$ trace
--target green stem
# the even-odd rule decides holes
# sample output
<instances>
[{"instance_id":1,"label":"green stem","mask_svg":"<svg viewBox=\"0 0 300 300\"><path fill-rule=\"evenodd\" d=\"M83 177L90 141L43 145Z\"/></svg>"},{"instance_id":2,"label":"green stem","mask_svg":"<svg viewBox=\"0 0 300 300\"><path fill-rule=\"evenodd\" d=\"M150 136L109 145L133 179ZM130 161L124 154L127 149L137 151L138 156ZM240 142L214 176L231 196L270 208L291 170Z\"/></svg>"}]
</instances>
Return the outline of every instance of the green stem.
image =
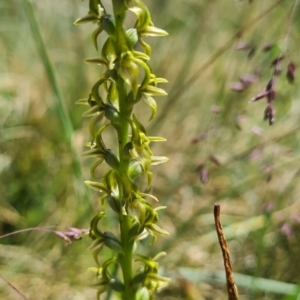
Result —
<instances>
[{"instance_id":1,"label":"green stem","mask_svg":"<svg viewBox=\"0 0 300 300\"><path fill-rule=\"evenodd\" d=\"M129 124L128 120L131 118L132 109L128 108L127 99L127 87L125 81L119 76L117 80L117 86L119 101L119 122L113 125L118 133L119 149L119 156L120 164L119 175L120 179L118 184L119 188L119 196L125 204L126 216L121 211L119 216L120 228L120 242L122 247L123 253L118 255L118 260L122 270L123 278L124 290L122 294L122 300L134 300L136 295L136 288L132 287L133 270L132 266L133 250L134 242L130 237L130 229L132 225L131 217L128 212L128 200L129 196L126 190L126 180L128 177L128 170L130 161L124 152L124 148L129 140ZM127 39L124 27L124 22L126 15L126 7L123 0L112 0L115 25L115 34L114 39L117 56L116 63L122 63L122 55L128 51Z\"/></svg>"},{"instance_id":2,"label":"green stem","mask_svg":"<svg viewBox=\"0 0 300 300\"><path fill-rule=\"evenodd\" d=\"M123 300L134 300L136 292L134 288L132 288L131 283L133 277L132 260L134 242L130 238L129 232L131 227L131 219L129 214L125 215L120 212L120 231L122 248L124 253L118 256L123 275L123 281L125 289L122 295ZM128 120L131 114L131 110L128 109L127 101L127 89L126 84L122 78L119 78L117 84L119 99L119 105L120 123L117 129L118 133L119 145L120 173L121 178L127 177L129 163L128 158L125 157L123 150L128 141L128 137L129 125ZM127 51L126 37L123 26L126 13L126 8L123 0L112 0L116 25L116 47L119 58L123 52ZM126 194L124 190L123 182L119 182L120 197L126 201ZM124 206L127 210L127 205Z\"/></svg>"},{"instance_id":3,"label":"green stem","mask_svg":"<svg viewBox=\"0 0 300 300\"><path fill-rule=\"evenodd\" d=\"M129 215L124 215L120 212L120 223L121 243L123 250L124 254L118 256L122 271L125 289L123 296L122 294L124 300L128 300L135 299L135 290L131 286L131 282L133 274L132 267L132 260L133 248L134 242L130 238L129 231L131 227L131 219ZM127 177L128 167L128 159L124 155L123 150L128 141L128 133L129 127L128 118L130 117L131 111L128 111L126 100L127 93L126 90L126 84L122 79L118 79L119 104L120 122L120 126L118 126L119 150L120 164L120 177ZM120 193L120 197L124 199L126 195L123 189L123 184L121 181L119 184Z\"/></svg>"}]
</instances>

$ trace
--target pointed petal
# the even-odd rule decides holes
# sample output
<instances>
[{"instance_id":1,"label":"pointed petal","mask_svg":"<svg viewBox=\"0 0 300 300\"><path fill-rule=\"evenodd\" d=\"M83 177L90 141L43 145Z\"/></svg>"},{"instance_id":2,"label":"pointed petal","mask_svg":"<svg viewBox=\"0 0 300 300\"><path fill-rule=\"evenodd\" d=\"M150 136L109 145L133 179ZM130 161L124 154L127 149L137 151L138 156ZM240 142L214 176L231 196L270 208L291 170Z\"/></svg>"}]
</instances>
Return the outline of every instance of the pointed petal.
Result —
<instances>
[{"instance_id":1,"label":"pointed petal","mask_svg":"<svg viewBox=\"0 0 300 300\"><path fill-rule=\"evenodd\" d=\"M94 15L90 14L89 14L85 16L76 20L74 23L76 25L82 24L90 22L96 22L98 19L99 18Z\"/></svg>"},{"instance_id":2,"label":"pointed petal","mask_svg":"<svg viewBox=\"0 0 300 300\"><path fill-rule=\"evenodd\" d=\"M99 158L101 159L98 159L94 162L90 168L90 173L92 177L93 179L95 174L94 173L96 168L103 162L104 158Z\"/></svg>"},{"instance_id":3,"label":"pointed petal","mask_svg":"<svg viewBox=\"0 0 300 300\"><path fill-rule=\"evenodd\" d=\"M80 99L75 102L75 104L82 105L89 105L88 98L83 98L85 99Z\"/></svg>"},{"instance_id":4,"label":"pointed petal","mask_svg":"<svg viewBox=\"0 0 300 300\"><path fill-rule=\"evenodd\" d=\"M167 162L169 159L168 157L162 156L152 156L151 159L151 165L156 165Z\"/></svg>"},{"instance_id":5,"label":"pointed petal","mask_svg":"<svg viewBox=\"0 0 300 300\"><path fill-rule=\"evenodd\" d=\"M149 85L143 89L142 93L152 96L166 96L167 94L163 89L150 85Z\"/></svg>"},{"instance_id":6,"label":"pointed petal","mask_svg":"<svg viewBox=\"0 0 300 300\"><path fill-rule=\"evenodd\" d=\"M165 231L167 230L164 230L157 225L152 223L152 224L147 225L147 229L151 230L153 233L161 235L169 235L169 232Z\"/></svg>"},{"instance_id":7,"label":"pointed petal","mask_svg":"<svg viewBox=\"0 0 300 300\"><path fill-rule=\"evenodd\" d=\"M93 148L95 149L91 149L86 151L81 154L84 157L104 157L104 152L99 149L100 148Z\"/></svg>"},{"instance_id":8,"label":"pointed petal","mask_svg":"<svg viewBox=\"0 0 300 300\"><path fill-rule=\"evenodd\" d=\"M141 33L142 36L166 36L169 34L166 31L156 27L152 26L147 26Z\"/></svg>"},{"instance_id":9,"label":"pointed petal","mask_svg":"<svg viewBox=\"0 0 300 300\"><path fill-rule=\"evenodd\" d=\"M92 36L92 40L95 47L98 52L97 36L98 37L99 35L103 30L102 26L99 26L93 31Z\"/></svg>"},{"instance_id":10,"label":"pointed petal","mask_svg":"<svg viewBox=\"0 0 300 300\"><path fill-rule=\"evenodd\" d=\"M100 110L98 106L96 105L92 107L86 111L81 115L84 117L90 117L95 116L100 114Z\"/></svg>"},{"instance_id":11,"label":"pointed petal","mask_svg":"<svg viewBox=\"0 0 300 300\"><path fill-rule=\"evenodd\" d=\"M168 140L162 137L148 136L148 139L152 142L164 142Z\"/></svg>"},{"instance_id":12,"label":"pointed petal","mask_svg":"<svg viewBox=\"0 0 300 300\"><path fill-rule=\"evenodd\" d=\"M88 181L84 181L85 184L89 187L99 192L102 192L103 191L107 193L109 192L104 184L98 182Z\"/></svg>"},{"instance_id":13,"label":"pointed petal","mask_svg":"<svg viewBox=\"0 0 300 300\"><path fill-rule=\"evenodd\" d=\"M143 193L139 193L142 195L140 196L147 197L148 197L153 199L158 202L159 202L158 198L151 194Z\"/></svg>"},{"instance_id":14,"label":"pointed petal","mask_svg":"<svg viewBox=\"0 0 300 300\"><path fill-rule=\"evenodd\" d=\"M99 57L94 57L92 58L88 58L84 60L87 63L102 65L106 66L108 65L107 61Z\"/></svg>"},{"instance_id":15,"label":"pointed petal","mask_svg":"<svg viewBox=\"0 0 300 300\"><path fill-rule=\"evenodd\" d=\"M89 122L89 131L91 136L94 141L95 138L95 124L100 121L101 121L103 117L103 113L99 113L101 114L98 114L92 117Z\"/></svg>"},{"instance_id":16,"label":"pointed petal","mask_svg":"<svg viewBox=\"0 0 300 300\"><path fill-rule=\"evenodd\" d=\"M155 100L151 97L145 94L143 94L142 98L145 102L146 103L151 107L152 111L152 113L149 119L150 122L155 116L157 112L157 105Z\"/></svg>"}]
</instances>

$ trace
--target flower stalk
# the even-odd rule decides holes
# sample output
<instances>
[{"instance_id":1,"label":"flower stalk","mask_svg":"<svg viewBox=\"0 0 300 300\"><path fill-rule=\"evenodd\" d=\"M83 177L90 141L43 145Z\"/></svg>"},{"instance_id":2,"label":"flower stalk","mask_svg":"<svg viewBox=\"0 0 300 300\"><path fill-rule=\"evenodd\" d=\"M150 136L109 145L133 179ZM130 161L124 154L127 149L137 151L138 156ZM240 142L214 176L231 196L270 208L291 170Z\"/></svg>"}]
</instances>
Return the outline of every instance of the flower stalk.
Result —
<instances>
[{"instance_id":1,"label":"flower stalk","mask_svg":"<svg viewBox=\"0 0 300 300\"><path fill-rule=\"evenodd\" d=\"M159 217L158 210L165 207L154 208L150 200L158 200L155 196L142 191L138 184L138 177L146 176L148 190L151 184L152 176L150 166L166 162L168 158L161 156L154 156L149 143L165 141L162 137L148 137L143 122L133 112L134 107L141 99L150 106L152 112L150 120L155 117L157 108L154 96L165 96L167 92L156 86L167 81L154 75L149 65L151 48L143 39L148 36L161 36L168 35L165 31L155 27L145 4L140 0L112 0L113 11L110 15L100 0L90 0L88 15L76 20L75 24L91 22L97 25L92 35L93 44L99 53L98 57L86 59L87 63L98 64L105 70L92 88L87 98L78 100L77 103L90 106L82 116L90 118L89 127L91 141L86 145L90 148L82 154L87 157L93 157L94 161L90 169L94 181L85 181L86 185L100 193L99 199L101 210L91 221L90 236L93 240L90 248L97 265L95 269L98 280L98 297L109 289L119 294L123 300L146 299L153 299L157 290L168 283L168 279L158 275L158 264L155 260L165 253L158 254L155 258L143 256L137 253L137 241L150 235L153 242L157 239L157 235L165 235L169 233L157 225ZM119 223L119 235L104 230L100 225L101 219L105 218L107 209L114 211L117 215ZM109 125L115 130L118 138L116 151L107 147L102 137L103 133ZM95 169L104 162L110 167L109 171L100 179L95 178ZM135 26L126 29L124 24L129 10L136 15ZM110 248L112 256L105 261L101 261L101 252L104 247ZM106 40L99 51L97 39L101 32L106 33ZM120 267L120 277L111 272L115 265Z\"/></svg>"}]
</instances>

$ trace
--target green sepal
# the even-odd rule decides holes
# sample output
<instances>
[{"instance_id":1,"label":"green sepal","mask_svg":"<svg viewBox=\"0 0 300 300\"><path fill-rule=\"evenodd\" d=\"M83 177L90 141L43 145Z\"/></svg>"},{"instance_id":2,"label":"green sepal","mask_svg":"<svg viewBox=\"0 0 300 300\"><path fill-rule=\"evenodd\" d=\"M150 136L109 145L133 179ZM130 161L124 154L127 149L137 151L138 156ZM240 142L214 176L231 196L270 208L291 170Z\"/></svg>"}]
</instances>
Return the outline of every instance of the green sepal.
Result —
<instances>
[{"instance_id":1,"label":"green sepal","mask_svg":"<svg viewBox=\"0 0 300 300\"><path fill-rule=\"evenodd\" d=\"M148 136L148 139L152 142L164 142L168 140L162 137L150 136Z\"/></svg>"},{"instance_id":2,"label":"green sepal","mask_svg":"<svg viewBox=\"0 0 300 300\"><path fill-rule=\"evenodd\" d=\"M151 107L152 111L152 113L149 119L150 122L156 115L157 111L157 104L155 100L153 98L146 94L143 94L142 98L145 102L147 104Z\"/></svg>"},{"instance_id":3,"label":"green sepal","mask_svg":"<svg viewBox=\"0 0 300 300\"><path fill-rule=\"evenodd\" d=\"M103 113L99 113L101 114L98 114L92 117L89 122L89 131L91 136L94 141L95 138L95 124L96 122L100 122L101 121L103 117Z\"/></svg>"},{"instance_id":4,"label":"green sepal","mask_svg":"<svg viewBox=\"0 0 300 300\"><path fill-rule=\"evenodd\" d=\"M103 59L99 57L94 57L92 58L88 58L84 60L85 62L89 64L93 64L102 65L107 67L108 65L107 61L106 61Z\"/></svg>"},{"instance_id":5,"label":"green sepal","mask_svg":"<svg viewBox=\"0 0 300 300\"><path fill-rule=\"evenodd\" d=\"M107 193L110 192L106 189L108 188L103 184L99 182L88 181L84 181L85 184L92 189L98 192L103 192L103 191Z\"/></svg>"},{"instance_id":6,"label":"green sepal","mask_svg":"<svg viewBox=\"0 0 300 300\"><path fill-rule=\"evenodd\" d=\"M101 51L101 55L103 59L109 61L109 62L113 62L116 58L116 54L114 45L112 40L109 36L108 38L104 44Z\"/></svg>"},{"instance_id":7,"label":"green sepal","mask_svg":"<svg viewBox=\"0 0 300 300\"><path fill-rule=\"evenodd\" d=\"M156 165L167 162L169 159L168 157L162 156L151 156L151 165Z\"/></svg>"},{"instance_id":8,"label":"green sepal","mask_svg":"<svg viewBox=\"0 0 300 300\"><path fill-rule=\"evenodd\" d=\"M149 84L151 80L151 70L147 62L143 61L143 60L136 57L135 56L132 60L140 66L144 71L144 77L142 82L140 86L140 90L142 90L146 88Z\"/></svg>"},{"instance_id":9,"label":"green sepal","mask_svg":"<svg viewBox=\"0 0 300 300\"><path fill-rule=\"evenodd\" d=\"M129 206L130 214L131 215L138 220L142 227L144 225L146 218L146 210L147 210L146 206L142 203L141 203L140 199L136 199L133 204L132 206Z\"/></svg>"},{"instance_id":10,"label":"green sepal","mask_svg":"<svg viewBox=\"0 0 300 300\"><path fill-rule=\"evenodd\" d=\"M101 265L100 264L98 257L99 254L102 250L104 246L104 242L102 238L96 238L89 247L89 249L92 253L94 259L97 264L97 265Z\"/></svg>"},{"instance_id":11,"label":"green sepal","mask_svg":"<svg viewBox=\"0 0 300 300\"><path fill-rule=\"evenodd\" d=\"M154 263L155 266L158 263L154 262L152 263L152 261L153 261L151 257L139 254L136 254L137 259L136 257L135 261L139 261L144 263L150 267L151 267L152 270L153 264Z\"/></svg>"},{"instance_id":12,"label":"green sepal","mask_svg":"<svg viewBox=\"0 0 300 300\"><path fill-rule=\"evenodd\" d=\"M145 201L144 205L147 206L146 217L145 223L146 225L153 224L157 223L158 221L158 213L155 211L150 203Z\"/></svg>"},{"instance_id":13,"label":"green sepal","mask_svg":"<svg viewBox=\"0 0 300 300\"><path fill-rule=\"evenodd\" d=\"M109 194L104 193L104 194L99 197L98 196L98 201L101 207L104 207L105 205L105 201L107 201L109 197Z\"/></svg>"},{"instance_id":14,"label":"green sepal","mask_svg":"<svg viewBox=\"0 0 300 300\"><path fill-rule=\"evenodd\" d=\"M150 79L150 83L154 83L155 87L158 83L169 83L167 82L169 81L164 78L157 78L153 73L152 76L153 74L151 81Z\"/></svg>"},{"instance_id":15,"label":"green sepal","mask_svg":"<svg viewBox=\"0 0 300 300\"><path fill-rule=\"evenodd\" d=\"M89 105L88 98L83 98L85 99L80 99L75 102L75 104L82 105Z\"/></svg>"},{"instance_id":16,"label":"green sepal","mask_svg":"<svg viewBox=\"0 0 300 300\"><path fill-rule=\"evenodd\" d=\"M102 158L98 159L94 162L90 168L90 173L93 179L95 177L94 174L95 176L94 172L95 174L95 169L103 162L104 158L103 156Z\"/></svg>"},{"instance_id":17,"label":"green sepal","mask_svg":"<svg viewBox=\"0 0 300 300\"><path fill-rule=\"evenodd\" d=\"M102 138L102 134L103 130L109 126L110 126L110 124L106 124L106 125L101 126L98 131L97 131L95 140L98 148L104 153L106 152L106 148L104 142Z\"/></svg>"},{"instance_id":18,"label":"green sepal","mask_svg":"<svg viewBox=\"0 0 300 300\"><path fill-rule=\"evenodd\" d=\"M115 82L111 82L111 83L108 89L107 96L107 102L112 105L117 109L119 104L119 99L118 90Z\"/></svg>"},{"instance_id":19,"label":"green sepal","mask_svg":"<svg viewBox=\"0 0 300 300\"><path fill-rule=\"evenodd\" d=\"M109 192L110 197L114 197L116 201L120 201L119 194L118 180L120 180L119 176L118 178L118 174L115 170L111 169L104 177L106 185L108 188L110 192L110 194ZM122 204L123 203L120 203L120 207Z\"/></svg>"},{"instance_id":20,"label":"green sepal","mask_svg":"<svg viewBox=\"0 0 300 300\"><path fill-rule=\"evenodd\" d=\"M143 88L143 89L142 93L152 96L166 96L167 94L164 90L155 86L149 85L147 87Z\"/></svg>"},{"instance_id":21,"label":"green sepal","mask_svg":"<svg viewBox=\"0 0 300 300\"><path fill-rule=\"evenodd\" d=\"M142 123L139 122L134 113L132 116L132 119L134 123L140 131L144 133L145 134L146 134L146 130L144 126L143 127Z\"/></svg>"},{"instance_id":22,"label":"green sepal","mask_svg":"<svg viewBox=\"0 0 300 300\"><path fill-rule=\"evenodd\" d=\"M128 159L132 158L131 157L130 151L132 150L134 146L133 146L132 142L129 142L124 146L123 151L124 156Z\"/></svg>"},{"instance_id":23,"label":"green sepal","mask_svg":"<svg viewBox=\"0 0 300 300\"><path fill-rule=\"evenodd\" d=\"M168 283L170 280L169 278L161 276L156 273L148 273L147 275L147 279L149 279L153 281L160 282Z\"/></svg>"},{"instance_id":24,"label":"green sepal","mask_svg":"<svg viewBox=\"0 0 300 300\"><path fill-rule=\"evenodd\" d=\"M97 105L96 105L92 107L86 111L81 115L84 117L91 117L99 115L101 111L100 107Z\"/></svg>"},{"instance_id":25,"label":"green sepal","mask_svg":"<svg viewBox=\"0 0 300 300\"><path fill-rule=\"evenodd\" d=\"M102 99L99 94L99 87L108 79L103 78L99 80L94 85L92 89L91 95L92 95L96 102L101 108L104 107L104 104Z\"/></svg>"},{"instance_id":26,"label":"green sepal","mask_svg":"<svg viewBox=\"0 0 300 300\"><path fill-rule=\"evenodd\" d=\"M157 202L159 202L158 198L151 194L145 193L141 193L139 194L143 197L147 197L151 198Z\"/></svg>"},{"instance_id":27,"label":"green sepal","mask_svg":"<svg viewBox=\"0 0 300 300\"><path fill-rule=\"evenodd\" d=\"M156 27L152 26L148 26L141 32L139 33L143 36L153 36L151 37L156 36L166 36L168 35L168 31L167 33L166 31Z\"/></svg>"},{"instance_id":28,"label":"green sepal","mask_svg":"<svg viewBox=\"0 0 300 300\"><path fill-rule=\"evenodd\" d=\"M128 103L128 108L131 108L132 110L133 105L137 103L141 100L142 93L141 92L139 87L137 94L134 96L132 91L129 92L127 96L126 102Z\"/></svg>"},{"instance_id":29,"label":"green sepal","mask_svg":"<svg viewBox=\"0 0 300 300\"><path fill-rule=\"evenodd\" d=\"M136 51L133 50L133 54L136 58L141 59L145 61L149 61L150 59L150 57L146 54L144 52Z\"/></svg>"},{"instance_id":30,"label":"green sepal","mask_svg":"<svg viewBox=\"0 0 300 300\"><path fill-rule=\"evenodd\" d=\"M89 247L90 252L91 251L95 251L103 247L104 240L101 236L100 238L96 238Z\"/></svg>"},{"instance_id":31,"label":"green sepal","mask_svg":"<svg viewBox=\"0 0 300 300\"><path fill-rule=\"evenodd\" d=\"M169 235L169 232L165 230L164 230L157 225L152 223L152 224L147 225L147 229L152 231L154 233L160 235L165 235L165 236Z\"/></svg>"},{"instance_id":32,"label":"green sepal","mask_svg":"<svg viewBox=\"0 0 300 300\"><path fill-rule=\"evenodd\" d=\"M108 271L108 267L113 264L117 264L117 261L115 257L111 258L105 261L102 266L102 277L103 279L108 281L109 283L110 279L110 275Z\"/></svg>"},{"instance_id":33,"label":"green sepal","mask_svg":"<svg viewBox=\"0 0 300 300\"><path fill-rule=\"evenodd\" d=\"M107 74L112 80L116 82L117 80L118 82L118 73L116 69L111 69L111 67L114 67L114 63L110 62L110 69L108 69Z\"/></svg>"},{"instance_id":34,"label":"green sepal","mask_svg":"<svg viewBox=\"0 0 300 300\"><path fill-rule=\"evenodd\" d=\"M156 211L163 210L167 208L167 206L159 206L153 209Z\"/></svg>"},{"instance_id":35,"label":"green sepal","mask_svg":"<svg viewBox=\"0 0 300 300\"><path fill-rule=\"evenodd\" d=\"M74 23L76 25L84 24L87 23L92 22L94 23L98 21L98 17L94 15L90 14L89 14L85 16L76 20Z\"/></svg>"},{"instance_id":36,"label":"green sepal","mask_svg":"<svg viewBox=\"0 0 300 300\"><path fill-rule=\"evenodd\" d=\"M160 259L161 257L165 257L167 254L167 253L163 251L161 252L160 252L153 257L153 260L156 261Z\"/></svg>"},{"instance_id":37,"label":"green sepal","mask_svg":"<svg viewBox=\"0 0 300 300\"><path fill-rule=\"evenodd\" d=\"M94 46L97 51L98 51L98 46L97 39L99 35L103 30L102 26L100 25L93 31L92 36L92 41Z\"/></svg>"},{"instance_id":38,"label":"green sepal","mask_svg":"<svg viewBox=\"0 0 300 300\"><path fill-rule=\"evenodd\" d=\"M139 43L143 48L146 54L149 56L151 55L151 46L145 42L142 38L139 38Z\"/></svg>"},{"instance_id":39,"label":"green sepal","mask_svg":"<svg viewBox=\"0 0 300 300\"><path fill-rule=\"evenodd\" d=\"M104 151L102 151L98 148L93 148L95 149L91 149L86 151L81 154L84 157L103 157L104 155Z\"/></svg>"},{"instance_id":40,"label":"green sepal","mask_svg":"<svg viewBox=\"0 0 300 300\"><path fill-rule=\"evenodd\" d=\"M134 222L129 231L129 235L131 240L135 240L137 236L138 237L144 230L144 226L140 226L142 225L136 220L134 220Z\"/></svg>"},{"instance_id":41,"label":"green sepal","mask_svg":"<svg viewBox=\"0 0 300 300\"><path fill-rule=\"evenodd\" d=\"M92 219L90 226L92 231L99 234L97 235L98 237L101 236L102 238L102 232L99 231L97 227L98 226L98 222L103 218L106 217L105 211L104 213L103 211L99 213Z\"/></svg>"},{"instance_id":42,"label":"green sepal","mask_svg":"<svg viewBox=\"0 0 300 300\"><path fill-rule=\"evenodd\" d=\"M137 17L137 21L135 26L139 34L145 28L151 24L152 24L151 19L150 13L146 6L143 2L139 1L138 2L134 1L133 3L127 4L128 9L132 11Z\"/></svg>"},{"instance_id":43,"label":"green sepal","mask_svg":"<svg viewBox=\"0 0 300 300\"><path fill-rule=\"evenodd\" d=\"M147 191L150 187L152 182L153 177L153 173L149 171L147 171L146 175L147 173Z\"/></svg>"}]
</instances>

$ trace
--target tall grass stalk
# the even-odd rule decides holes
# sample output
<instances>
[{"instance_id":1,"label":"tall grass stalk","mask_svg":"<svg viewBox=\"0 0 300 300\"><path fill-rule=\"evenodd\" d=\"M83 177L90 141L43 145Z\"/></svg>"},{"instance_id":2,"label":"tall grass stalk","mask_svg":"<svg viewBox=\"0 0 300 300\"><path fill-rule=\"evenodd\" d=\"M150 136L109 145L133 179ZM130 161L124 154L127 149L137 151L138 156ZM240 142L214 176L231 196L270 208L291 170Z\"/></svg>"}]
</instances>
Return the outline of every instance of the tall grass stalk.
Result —
<instances>
[{"instance_id":1,"label":"tall grass stalk","mask_svg":"<svg viewBox=\"0 0 300 300\"><path fill-rule=\"evenodd\" d=\"M53 92L55 101L55 110L58 117L61 123L65 138L67 144L71 155L72 160L74 181L75 192L79 192L77 194L78 200L83 197L87 200L89 199L89 193L87 189L84 190L84 194L82 195L76 187L78 186L78 181L82 180L81 170L81 166L78 155L76 151L72 142L72 138L74 134L74 130L70 116L68 112L65 104L65 100L60 88L55 69L51 60L48 53L47 48L44 41L41 33L39 24L36 19L34 10L32 4L30 0L24 0L22 4L27 17L28 22L30 26L32 35L36 45L41 61L43 65Z\"/></svg>"}]
</instances>

